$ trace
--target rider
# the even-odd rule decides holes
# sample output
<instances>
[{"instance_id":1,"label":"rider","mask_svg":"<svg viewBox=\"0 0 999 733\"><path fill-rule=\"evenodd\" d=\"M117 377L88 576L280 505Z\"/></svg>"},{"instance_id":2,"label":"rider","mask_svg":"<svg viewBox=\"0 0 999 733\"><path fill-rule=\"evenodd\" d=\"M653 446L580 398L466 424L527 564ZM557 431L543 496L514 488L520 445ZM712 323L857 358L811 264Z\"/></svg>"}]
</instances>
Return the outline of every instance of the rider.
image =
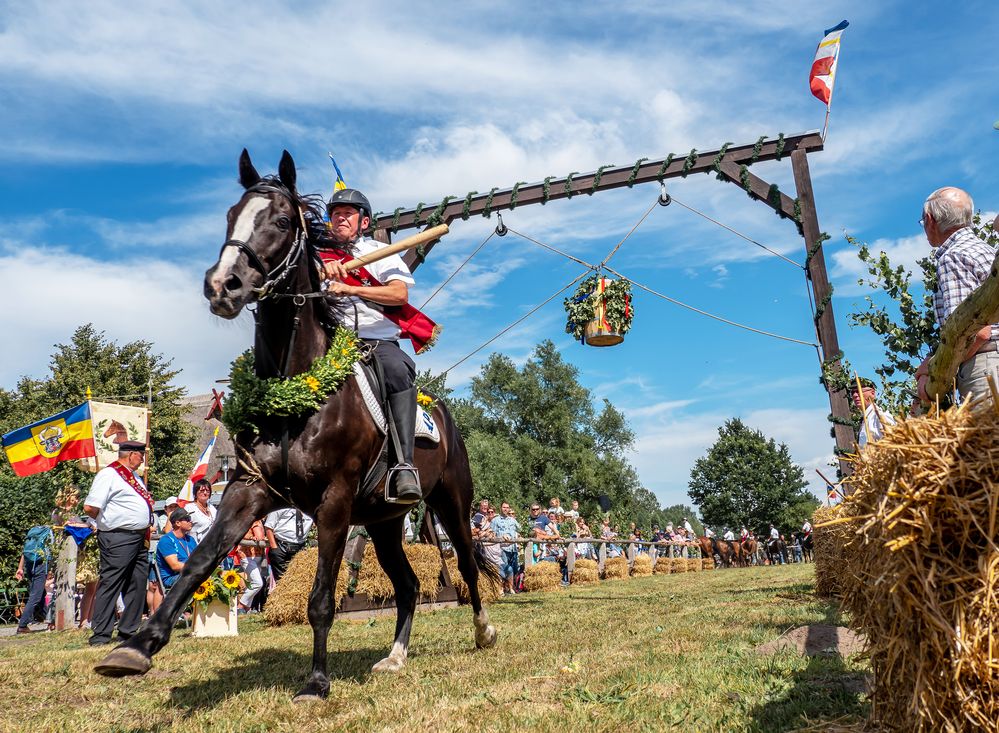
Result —
<instances>
[{"instance_id":1,"label":"rider","mask_svg":"<svg viewBox=\"0 0 999 733\"><path fill-rule=\"evenodd\" d=\"M709 527L705 526L704 528L705 536L706 537L710 538L714 538L715 534Z\"/></svg>"},{"instance_id":2,"label":"rider","mask_svg":"<svg viewBox=\"0 0 999 733\"><path fill-rule=\"evenodd\" d=\"M803 537L808 537L812 531L812 527L809 520L807 518L802 526Z\"/></svg>"},{"instance_id":3,"label":"rider","mask_svg":"<svg viewBox=\"0 0 999 733\"><path fill-rule=\"evenodd\" d=\"M415 363L400 347L398 340L402 333L396 312L408 303L409 289L415 282L408 267L397 253L363 267L373 277L349 275L343 263L334 253L320 250L324 276L331 281L327 289L332 294L347 297L348 324L352 315L359 337L372 347L383 369L388 400L403 455L395 456L396 464L392 471L397 500L402 503L414 503L422 498L418 473L413 460L416 413ZM363 235L372 221L372 208L366 196L356 189L347 188L334 192L327 206L330 224L330 236L334 243L352 256L360 256L372 253L386 245Z\"/></svg>"},{"instance_id":4,"label":"rider","mask_svg":"<svg viewBox=\"0 0 999 733\"><path fill-rule=\"evenodd\" d=\"M734 533L730 528L726 527L726 530L722 538L727 541L734 541L735 537Z\"/></svg>"},{"instance_id":5,"label":"rider","mask_svg":"<svg viewBox=\"0 0 999 733\"><path fill-rule=\"evenodd\" d=\"M780 533L771 522L770 527L770 541L780 540Z\"/></svg>"},{"instance_id":6,"label":"rider","mask_svg":"<svg viewBox=\"0 0 999 733\"><path fill-rule=\"evenodd\" d=\"M740 541L746 541L749 537L749 533L746 527L743 525L740 532Z\"/></svg>"}]
</instances>

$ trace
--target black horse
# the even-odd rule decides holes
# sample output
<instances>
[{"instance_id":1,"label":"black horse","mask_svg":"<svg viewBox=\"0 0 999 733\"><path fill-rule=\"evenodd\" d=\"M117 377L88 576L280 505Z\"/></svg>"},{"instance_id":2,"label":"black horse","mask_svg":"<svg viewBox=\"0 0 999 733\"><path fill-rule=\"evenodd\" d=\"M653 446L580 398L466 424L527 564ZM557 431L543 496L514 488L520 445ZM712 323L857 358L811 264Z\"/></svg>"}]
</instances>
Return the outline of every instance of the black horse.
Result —
<instances>
[{"instance_id":1,"label":"black horse","mask_svg":"<svg viewBox=\"0 0 999 733\"><path fill-rule=\"evenodd\" d=\"M803 562L807 563L814 562L814 542L812 533L808 531L802 538L801 543L803 555Z\"/></svg>"},{"instance_id":2,"label":"black horse","mask_svg":"<svg viewBox=\"0 0 999 733\"><path fill-rule=\"evenodd\" d=\"M788 563L787 550L785 542L780 539L769 539L766 544L768 558L771 565L784 564Z\"/></svg>"},{"instance_id":3,"label":"black horse","mask_svg":"<svg viewBox=\"0 0 999 733\"><path fill-rule=\"evenodd\" d=\"M398 612L394 643L388 656L374 665L374 672L398 672L405 664L419 584L402 548L404 514L410 506L386 502L381 489L362 493L358 487L381 453L382 436L367 412L355 381L349 378L317 412L296 418L260 418L258 434L246 429L233 437L240 465L224 492L215 524L198 546L157 612L129 639L109 654L95 669L109 677L145 673L152 665L151 657L167 643L174 623L198 587L258 518L275 509L295 506L314 518L318 529L319 561L307 611L313 631L312 674L295 699L322 698L328 694L327 640L334 613L334 587L350 524L366 526L379 561L393 584ZM314 248L322 236L320 201L297 194L295 164L285 150L276 177L260 178L245 149L239 160L239 179L246 192L228 212L227 237L217 263L206 272L203 291L213 313L229 320L256 301L255 369L260 378L301 374L328 351L332 332L340 326L331 320L330 302L321 295ZM460 571L469 589L477 647L494 646L497 635L481 603L477 585L480 570L495 578L497 570L473 546L469 523L472 483L466 449L447 409L439 402L432 415L442 436L438 445L417 443L414 456L427 506L439 517L455 549Z\"/></svg>"}]
</instances>

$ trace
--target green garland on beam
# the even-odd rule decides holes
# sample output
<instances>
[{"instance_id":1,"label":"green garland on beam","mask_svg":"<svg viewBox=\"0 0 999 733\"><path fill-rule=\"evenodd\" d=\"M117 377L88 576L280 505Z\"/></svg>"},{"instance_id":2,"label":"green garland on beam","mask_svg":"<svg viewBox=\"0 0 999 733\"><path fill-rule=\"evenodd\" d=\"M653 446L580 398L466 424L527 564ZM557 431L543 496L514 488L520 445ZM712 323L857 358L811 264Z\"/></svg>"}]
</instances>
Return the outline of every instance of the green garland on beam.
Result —
<instances>
[{"instance_id":1,"label":"green garland on beam","mask_svg":"<svg viewBox=\"0 0 999 733\"><path fill-rule=\"evenodd\" d=\"M726 142L719 150L714 159L712 168L716 172L718 180L724 180L724 176L721 171L721 163L725 156L729 147L734 143L731 142Z\"/></svg>"},{"instance_id":2,"label":"green garland on beam","mask_svg":"<svg viewBox=\"0 0 999 733\"><path fill-rule=\"evenodd\" d=\"M768 135L761 135L757 141L754 145L752 153L750 160L749 165L751 165L757 161L762 151L763 143L767 139Z\"/></svg>"},{"instance_id":3,"label":"green garland on beam","mask_svg":"<svg viewBox=\"0 0 999 733\"><path fill-rule=\"evenodd\" d=\"M551 182L557 176L548 176L544 179L543 184L542 197L541 204L544 205L547 203L550 198Z\"/></svg>"},{"instance_id":4,"label":"green garland on beam","mask_svg":"<svg viewBox=\"0 0 999 733\"><path fill-rule=\"evenodd\" d=\"M752 189L748 166L744 164L740 166L740 181L742 186L749 196L752 197Z\"/></svg>"},{"instance_id":5,"label":"green garland on beam","mask_svg":"<svg viewBox=\"0 0 999 733\"><path fill-rule=\"evenodd\" d=\"M590 190L586 194L592 196L598 188L601 179L604 171L609 168L615 167L615 164L606 164L599 167L594 175L593 183Z\"/></svg>"},{"instance_id":6,"label":"green garland on beam","mask_svg":"<svg viewBox=\"0 0 999 733\"><path fill-rule=\"evenodd\" d=\"M441 223L443 220L443 213L449 202L456 197L448 195L443 198L440 204L439 204L428 218L426 222L428 226L434 226Z\"/></svg>"},{"instance_id":7,"label":"green garland on beam","mask_svg":"<svg viewBox=\"0 0 999 733\"><path fill-rule=\"evenodd\" d=\"M247 427L258 433L261 419L269 417L298 417L317 411L325 404L329 396L336 391L353 372L353 366L360 357L359 344L356 334L346 329L337 329L326 354L316 359L306 372L287 378L260 378L255 374L253 350L247 350L233 362L230 374L230 395L226 401L222 421L231 435L235 436Z\"/></svg>"},{"instance_id":8,"label":"green garland on beam","mask_svg":"<svg viewBox=\"0 0 999 733\"><path fill-rule=\"evenodd\" d=\"M629 177L627 180L626 184L629 189L633 187L638 174L640 168L643 162L645 162L649 159L643 156L636 161Z\"/></svg>"},{"instance_id":9,"label":"green garland on beam","mask_svg":"<svg viewBox=\"0 0 999 733\"><path fill-rule=\"evenodd\" d=\"M515 209L517 205L517 201L519 194L519 188L527 183L526 181L518 181L514 186L511 192L510 204L509 207L511 211Z\"/></svg>"},{"instance_id":10,"label":"green garland on beam","mask_svg":"<svg viewBox=\"0 0 999 733\"><path fill-rule=\"evenodd\" d=\"M397 232L401 213L403 211L403 207L399 207L394 210L393 218L390 227L392 233Z\"/></svg>"},{"instance_id":11,"label":"green garland on beam","mask_svg":"<svg viewBox=\"0 0 999 733\"><path fill-rule=\"evenodd\" d=\"M491 214L491 210L492 204L495 194L499 189L498 187L494 187L490 189L490 190L485 203L483 211L482 216L486 218L490 218Z\"/></svg>"},{"instance_id":12,"label":"green garland on beam","mask_svg":"<svg viewBox=\"0 0 999 733\"><path fill-rule=\"evenodd\" d=\"M567 198L571 199L573 195L572 188L572 176L579 174L578 170L570 173L566 177L566 181L564 185L564 189Z\"/></svg>"},{"instance_id":13,"label":"green garland on beam","mask_svg":"<svg viewBox=\"0 0 999 733\"><path fill-rule=\"evenodd\" d=\"M686 178L698 158L696 149L691 149L691 150L684 162L681 172L681 177Z\"/></svg>"},{"instance_id":14,"label":"green garland on beam","mask_svg":"<svg viewBox=\"0 0 999 733\"><path fill-rule=\"evenodd\" d=\"M784 133L779 133L776 144L775 155L775 160L780 161L785 147L785 138Z\"/></svg>"},{"instance_id":15,"label":"green garland on beam","mask_svg":"<svg viewBox=\"0 0 999 733\"><path fill-rule=\"evenodd\" d=\"M425 206L425 202L420 202L417 206L414 211L414 225L418 225L420 222L420 217Z\"/></svg>"},{"instance_id":16,"label":"green garland on beam","mask_svg":"<svg viewBox=\"0 0 999 733\"><path fill-rule=\"evenodd\" d=\"M475 191L470 191L466 196L464 202L462 211L461 218L466 221L470 218L470 209L473 197L479 192Z\"/></svg>"},{"instance_id":17,"label":"green garland on beam","mask_svg":"<svg viewBox=\"0 0 999 733\"><path fill-rule=\"evenodd\" d=\"M806 268L809 266L811 260L825 241L831 239L827 232L821 232L813 244L809 249L806 256L805 264Z\"/></svg>"},{"instance_id":18,"label":"green garland on beam","mask_svg":"<svg viewBox=\"0 0 999 733\"><path fill-rule=\"evenodd\" d=\"M668 168L671 164L675 156L674 153L669 153L660 168L658 172L656 177L659 182L662 183L665 174Z\"/></svg>"}]
</instances>

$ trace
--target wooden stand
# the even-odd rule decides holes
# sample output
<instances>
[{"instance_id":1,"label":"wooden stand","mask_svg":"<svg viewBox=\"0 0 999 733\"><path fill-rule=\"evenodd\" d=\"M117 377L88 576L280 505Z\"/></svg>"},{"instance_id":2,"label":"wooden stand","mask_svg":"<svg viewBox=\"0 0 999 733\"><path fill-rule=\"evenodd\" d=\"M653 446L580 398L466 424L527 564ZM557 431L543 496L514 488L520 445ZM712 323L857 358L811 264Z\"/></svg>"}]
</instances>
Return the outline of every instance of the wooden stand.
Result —
<instances>
[{"instance_id":1,"label":"wooden stand","mask_svg":"<svg viewBox=\"0 0 999 733\"><path fill-rule=\"evenodd\" d=\"M200 604L195 603L195 617L192 632L192 636L200 638L234 636L238 635L238 617L235 603L227 604L219 600L212 600L206 608Z\"/></svg>"}]
</instances>

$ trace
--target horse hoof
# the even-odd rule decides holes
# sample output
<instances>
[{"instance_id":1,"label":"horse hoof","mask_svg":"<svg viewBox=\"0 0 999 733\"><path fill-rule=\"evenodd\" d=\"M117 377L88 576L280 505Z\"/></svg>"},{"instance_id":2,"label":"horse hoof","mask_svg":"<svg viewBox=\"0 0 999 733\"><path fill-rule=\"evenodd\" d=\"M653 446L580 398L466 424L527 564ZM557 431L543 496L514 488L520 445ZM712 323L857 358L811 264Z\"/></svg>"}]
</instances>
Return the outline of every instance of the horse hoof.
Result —
<instances>
[{"instance_id":1,"label":"horse hoof","mask_svg":"<svg viewBox=\"0 0 999 733\"><path fill-rule=\"evenodd\" d=\"M488 625L480 632L477 631L476 636L476 648L483 649L491 648L496 645L497 632L494 626Z\"/></svg>"},{"instance_id":2,"label":"horse hoof","mask_svg":"<svg viewBox=\"0 0 999 733\"><path fill-rule=\"evenodd\" d=\"M299 703L322 702L328 696L329 690L329 686L317 686L309 684L294 696L292 702L297 704Z\"/></svg>"},{"instance_id":3,"label":"horse hoof","mask_svg":"<svg viewBox=\"0 0 999 733\"><path fill-rule=\"evenodd\" d=\"M397 673L402 671L405 665L405 660L395 657L389 656L374 664L372 668L372 673Z\"/></svg>"},{"instance_id":4,"label":"horse hoof","mask_svg":"<svg viewBox=\"0 0 999 733\"><path fill-rule=\"evenodd\" d=\"M120 677L130 675L139 675L144 674L153 666L150 658L136 649L125 647L118 647L107 655L101 662L94 667L94 671L104 676L113 677Z\"/></svg>"}]
</instances>

